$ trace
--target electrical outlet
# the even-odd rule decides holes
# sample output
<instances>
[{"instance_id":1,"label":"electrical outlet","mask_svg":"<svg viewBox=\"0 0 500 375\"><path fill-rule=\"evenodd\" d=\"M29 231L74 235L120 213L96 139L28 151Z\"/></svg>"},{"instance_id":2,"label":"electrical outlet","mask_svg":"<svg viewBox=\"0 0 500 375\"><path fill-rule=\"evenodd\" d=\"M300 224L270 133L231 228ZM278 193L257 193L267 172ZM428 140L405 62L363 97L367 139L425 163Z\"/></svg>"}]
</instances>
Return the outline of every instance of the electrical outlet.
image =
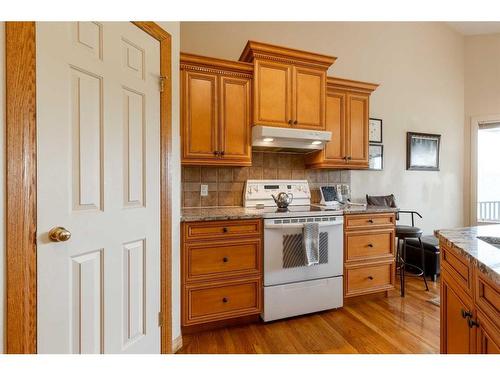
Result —
<instances>
[{"instance_id":1,"label":"electrical outlet","mask_svg":"<svg viewBox=\"0 0 500 375\"><path fill-rule=\"evenodd\" d=\"M208 185L204 184L202 184L201 186L200 195L202 196L206 196L204 197L208 196Z\"/></svg>"}]
</instances>

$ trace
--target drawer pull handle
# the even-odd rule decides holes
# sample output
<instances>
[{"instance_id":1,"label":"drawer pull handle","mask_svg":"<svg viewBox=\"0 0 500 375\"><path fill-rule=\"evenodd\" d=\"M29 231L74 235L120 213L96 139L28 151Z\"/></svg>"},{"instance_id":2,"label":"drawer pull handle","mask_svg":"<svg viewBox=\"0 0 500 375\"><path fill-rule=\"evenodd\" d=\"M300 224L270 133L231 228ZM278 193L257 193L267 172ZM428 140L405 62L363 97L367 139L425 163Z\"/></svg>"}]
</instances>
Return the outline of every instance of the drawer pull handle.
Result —
<instances>
[{"instance_id":1,"label":"drawer pull handle","mask_svg":"<svg viewBox=\"0 0 500 375\"><path fill-rule=\"evenodd\" d=\"M472 317L472 313L469 311L467 311L463 309L461 309L461 312L462 318L466 319L464 318Z\"/></svg>"},{"instance_id":2,"label":"drawer pull handle","mask_svg":"<svg viewBox=\"0 0 500 375\"><path fill-rule=\"evenodd\" d=\"M370 280L373 280L373 276L368 276L369 281Z\"/></svg>"},{"instance_id":3,"label":"drawer pull handle","mask_svg":"<svg viewBox=\"0 0 500 375\"><path fill-rule=\"evenodd\" d=\"M373 219L369 219L368 222L369 223L374 223Z\"/></svg>"},{"instance_id":4,"label":"drawer pull handle","mask_svg":"<svg viewBox=\"0 0 500 375\"><path fill-rule=\"evenodd\" d=\"M228 257L225 257L222 259L224 263L227 263L229 261Z\"/></svg>"},{"instance_id":5,"label":"drawer pull handle","mask_svg":"<svg viewBox=\"0 0 500 375\"><path fill-rule=\"evenodd\" d=\"M369 243L367 246L371 248L373 247L373 244Z\"/></svg>"},{"instance_id":6,"label":"drawer pull handle","mask_svg":"<svg viewBox=\"0 0 500 375\"><path fill-rule=\"evenodd\" d=\"M228 298L224 297L223 297L222 301L223 303L227 303L228 302Z\"/></svg>"},{"instance_id":7,"label":"drawer pull handle","mask_svg":"<svg viewBox=\"0 0 500 375\"><path fill-rule=\"evenodd\" d=\"M225 233L229 232L228 231L228 230L225 226L223 229L224 234Z\"/></svg>"}]
</instances>

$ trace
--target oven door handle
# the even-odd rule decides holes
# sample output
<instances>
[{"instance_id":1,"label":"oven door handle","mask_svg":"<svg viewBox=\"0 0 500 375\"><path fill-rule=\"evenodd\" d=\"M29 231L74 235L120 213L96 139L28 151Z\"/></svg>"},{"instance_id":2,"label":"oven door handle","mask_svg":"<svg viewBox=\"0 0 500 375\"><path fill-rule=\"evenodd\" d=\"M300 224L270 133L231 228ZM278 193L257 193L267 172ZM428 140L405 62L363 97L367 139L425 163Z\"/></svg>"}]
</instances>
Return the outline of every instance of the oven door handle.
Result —
<instances>
[{"instance_id":1,"label":"oven door handle","mask_svg":"<svg viewBox=\"0 0 500 375\"><path fill-rule=\"evenodd\" d=\"M286 224L277 223L279 224L271 223L265 223L264 226L265 229L302 229L306 223L295 223L291 224L285 223ZM318 223L319 227L321 228L333 226L342 225L343 221L339 220L339 221L324 223Z\"/></svg>"}]
</instances>

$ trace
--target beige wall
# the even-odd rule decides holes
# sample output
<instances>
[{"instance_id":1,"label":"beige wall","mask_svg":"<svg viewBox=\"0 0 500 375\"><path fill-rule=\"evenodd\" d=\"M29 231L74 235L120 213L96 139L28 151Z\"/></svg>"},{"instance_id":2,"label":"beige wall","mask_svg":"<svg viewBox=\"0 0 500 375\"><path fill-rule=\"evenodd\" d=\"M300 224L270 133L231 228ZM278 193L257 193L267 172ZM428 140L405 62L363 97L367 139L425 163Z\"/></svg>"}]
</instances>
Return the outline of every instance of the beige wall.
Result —
<instances>
[{"instance_id":1,"label":"beige wall","mask_svg":"<svg viewBox=\"0 0 500 375\"><path fill-rule=\"evenodd\" d=\"M464 168L465 168L465 187L466 197L465 214L468 219L470 216L470 204L469 200L470 190L470 143L471 117L478 117L494 115L500 115L500 34L492 34L488 35L483 35L469 36L465 38L465 133L466 143L465 152L466 156Z\"/></svg>"},{"instance_id":2,"label":"beige wall","mask_svg":"<svg viewBox=\"0 0 500 375\"><path fill-rule=\"evenodd\" d=\"M464 73L464 54L463 37L441 23L398 23L338 22L296 23L292 22L250 23L195 23L181 22L181 51L237 60L247 40L252 39L337 56L339 60L329 69L329 74L359 80L380 83L380 87L372 96L370 116L384 119L384 146L385 166L383 172L367 171L353 171L351 175L352 198L363 199L364 194L395 194L400 207L419 210L424 217L423 228L428 233L437 228L459 226L463 224ZM441 172L405 171L406 131L437 133L442 135Z\"/></svg>"},{"instance_id":3,"label":"beige wall","mask_svg":"<svg viewBox=\"0 0 500 375\"><path fill-rule=\"evenodd\" d=\"M3 353L4 347L4 338L5 294L5 275L4 271L5 267L5 211L5 127L5 115L4 111L5 103L5 66L4 68L5 41L4 22L0 22L0 151L0 224L0 307L0 353Z\"/></svg>"}]
</instances>

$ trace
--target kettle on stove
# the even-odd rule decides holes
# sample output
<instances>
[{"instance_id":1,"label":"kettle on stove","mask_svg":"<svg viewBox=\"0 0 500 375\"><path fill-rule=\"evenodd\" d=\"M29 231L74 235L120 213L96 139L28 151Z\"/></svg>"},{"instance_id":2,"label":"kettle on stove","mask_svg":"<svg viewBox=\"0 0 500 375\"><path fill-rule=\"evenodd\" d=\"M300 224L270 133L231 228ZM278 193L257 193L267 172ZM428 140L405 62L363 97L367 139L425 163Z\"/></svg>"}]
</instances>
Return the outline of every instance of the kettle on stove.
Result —
<instances>
[{"instance_id":1,"label":"kettle on stove","mask_svg":"<svg viewBox=\"0 0 500 375\"><path fill-rule=\"evenodd\" d=\"M293 194L289 193L281 192L276 195L271 194L276 204L279 209L286 209L288 206L293 200Z\"/></svg>"}]
</instances>

